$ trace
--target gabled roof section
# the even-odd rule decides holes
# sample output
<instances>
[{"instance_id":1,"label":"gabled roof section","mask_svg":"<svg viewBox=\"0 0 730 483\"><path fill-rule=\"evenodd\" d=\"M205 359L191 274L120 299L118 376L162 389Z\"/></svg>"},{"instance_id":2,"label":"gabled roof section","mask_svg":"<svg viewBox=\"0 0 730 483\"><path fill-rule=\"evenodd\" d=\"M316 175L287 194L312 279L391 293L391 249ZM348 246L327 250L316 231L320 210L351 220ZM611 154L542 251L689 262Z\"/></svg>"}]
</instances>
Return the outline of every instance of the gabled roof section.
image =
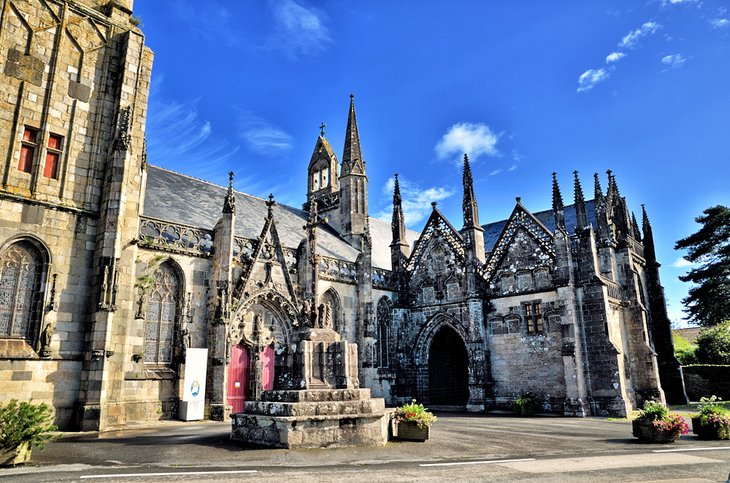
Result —
<instances>
[{"instance_id":1,"label":"gabled roof section","mask_svg":"<svg viewBox=\"0 0 730 483\"><path fill-rule=\"evenodd\" d=\"M221 210L226 193L226 188L182 174L173 172L156 166L148 165L143 216L204 229L212 230L221 217ZM236 211L235 236L251 239L256 239L260 234L267 218L268 211L265 200L248 194L236 191ZM278 203L273 209L280 240L282 246L296 250L305 235L303 228L309 217L307 212ZM323 225L318 233L318 250L321 255L341 260L354 262L361 252L350 245L329 225Z\"/></svg>"},{"instance_id":2,"label":"gabled roof section","mask_svg":"<svg viewBox=\"0 0 730 483\"><path fill-rule=\"evenodd\" d=\"M323 135L319 135L309 164L310 167L320 159L325 158L330 165L334 161L336 167L337 159L335 154L331 146L326 138Z\"/></svg>"},{"instance_id":3,"label":"gabled roof section","mask_svg":"<svg viewBox=\"0 0 730 483\"><path fill-rule=\"evenodd\" d=\"M509 219L498 221L482 225L484 230L485 250L488 253L493 250ZM568 233L573 233L577 226L577 218L575 205L571 204L564 207L565 222ZM554 234L555 228L554 214L552 210L545 210L531 214L536 218ZM586 206L587 222L595 227L597 226L596 222L595 205L593 199L585 202Z\"/></svg>"},{"instance_id":4,"label":"gabled roof section","mask_svg":"<svg viewBox=\"0 0 730 483\"><path fill-rule=\"evenodd\" d=\"M407 270L413 270L420 260L424 253L430 240L436 237L440 237L444 239L449 247L462 259L465 257L464 240L462 236L448 221L444 216L436 207L434 202L432 212L419 238L415 243L412 253L408 261L407 266Z\"/></svg>"},{"instance_id":5,"label":"gabled roof section","mask_svg":"<svg viewBox=\"0 0 730 483\"><path fill-rule=\"evenodd\" d=\"M512 213L506 223L484 266L483 272L485 279L490 280L493 276L495 271L508 251L514 237L518 230L523 229L534 239L541 248L553 258L555 256L553 244L553 233L536 217L525 208L518 199L517 203Z\"/></svg>"}]
</instances>

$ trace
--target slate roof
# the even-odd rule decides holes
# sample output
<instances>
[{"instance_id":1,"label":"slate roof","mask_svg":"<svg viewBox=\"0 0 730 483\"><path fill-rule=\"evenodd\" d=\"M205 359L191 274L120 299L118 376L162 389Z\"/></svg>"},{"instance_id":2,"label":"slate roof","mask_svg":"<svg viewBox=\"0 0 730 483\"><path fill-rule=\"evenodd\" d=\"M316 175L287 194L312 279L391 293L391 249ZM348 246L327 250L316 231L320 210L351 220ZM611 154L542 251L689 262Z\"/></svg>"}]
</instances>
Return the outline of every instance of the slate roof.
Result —
<instances>
[{"instance_id":1,"label":"slate roof","mask_svg":"<svg viewBox=\"0 0 730 483\"><path fill-rule=\"evenodd\" d=\"M485 249L487 253L492 251L500 235L507 224L508 220L502 220L482 225L484 231ZM555 232L555 223L552 209L534 213L532 214L552 232ZM573 232L577 224L575 208L575 205L566 205L564 209L566 228L570 234ZM587 222L595 227L597 227L594 200L588 200L586 203Z\"/></svg>"},{"instance_id":2,"label":"slate roof","mask_svg":"<svg viewBox=\"0 0 730 483\"><path fill-rule=\"evenodd\" d=\"M373 266L386 269L391 270L391 258L390 245L392 241L391 223L370 217L370 229L372 241L372 258ZM412 251L416 240L420 237L420 233L406 228L406 240Z\"/></svg>"},{"instance_id":3,"label":"slate roof","mask_svg":"<svg viewBox=\"0 0 730 483\"><path fill-rule=\"evenodd\" d=\"M204 229L213 230L221 215L227 188L158 167L148 166L143 216L151 217L170 222L184 224ZM251 239L260 236L267 214L267 207L264 199L240 192L235 192L236 200L236 218L235 235ZM298 209L281 204L277 204L274 209L274 217L281 243L286 247L296 249L305 236L303 228L308 218L308 213ZM325 225L318 231L318 245L321 255L351 262L355 261L360 252L341 238L333 228Z\"/></svg>"}]
</instances>

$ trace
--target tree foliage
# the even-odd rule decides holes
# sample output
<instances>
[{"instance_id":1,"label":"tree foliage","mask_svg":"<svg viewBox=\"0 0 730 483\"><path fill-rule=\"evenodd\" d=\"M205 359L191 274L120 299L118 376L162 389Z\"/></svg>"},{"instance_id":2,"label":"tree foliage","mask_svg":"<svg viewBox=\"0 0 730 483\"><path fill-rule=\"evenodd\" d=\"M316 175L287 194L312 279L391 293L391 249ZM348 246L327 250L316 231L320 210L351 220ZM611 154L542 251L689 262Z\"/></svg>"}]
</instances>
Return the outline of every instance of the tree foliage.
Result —
<instances>
[{"instance_id":1,"label":"tree foliage","mask_svg":"<svg viewBox=\"0 0 730 483\"><path fill-rule=\"evenodd\" d=\"M688 253L683 257L688 261L699 266L690 270L687 275L679 277L682 281L695 284L689 291L687 297L682 300L689 320L706 327L718 324L730 318L730 208L719 205L704 210L702 215L694 220L702 226L699 231L676 242L675 249L685 249Z\"/></svg>"},{"instance_id":2,"label":"tree foliage","mask_svg":"<svg viewBox=\"0 0 730 483\"><path fill-rule=\"evenodd\" d=\"M674 348L676 357L682 365L696 364L697 362L696 354L697 346L691 343L685 338L680 335L675 333L673 336Z\"/></svg>"},{"instance_id":3,"label":"tree foliage","mask_svg":"<svg viewBox=\"0 0 730 483\"><path fill-rule=\"evenodd\" d=\"M715 364L730 365L730 321L726 321L716 326L703 329L700 333L696 341L698 347L695 353L698 363L703 364Z\"/></svg>"}]
</instances>

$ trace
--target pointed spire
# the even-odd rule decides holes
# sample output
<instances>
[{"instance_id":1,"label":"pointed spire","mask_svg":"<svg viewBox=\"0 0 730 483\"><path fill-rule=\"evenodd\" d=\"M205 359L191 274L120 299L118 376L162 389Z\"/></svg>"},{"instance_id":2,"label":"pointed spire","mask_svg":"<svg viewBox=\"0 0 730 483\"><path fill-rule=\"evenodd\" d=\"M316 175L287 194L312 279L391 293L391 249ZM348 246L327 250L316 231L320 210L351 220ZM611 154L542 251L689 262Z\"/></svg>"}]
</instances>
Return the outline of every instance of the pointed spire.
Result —
<instances>
[{"instance_id":1,"label":"pointed spire","mask_svg":"<svg viewBox=\"0 0 730 483\"><path fill-rule=\"evenodd\" d=\"M594 199L597 203L601 201L603 201L603 195L598 173L594 173Z\"/></svg>"},{"instance_id":2,"label":"pointed spire","mask_svg":"<svg viewBox=\"0 0 730 483\"><path fill-rule=\"evenodd\" d=\"M463 207L464 228L471 228L479 225L478 208L473 188L473 179L469 161L468 155L464 153L463 168Z\"/></svg>"},{"instance_id":3,"label":"pointed spire","mask_svg":"<svg viewBox=\"0 0 730 483\"><path fill-rule=\"evenodd\" d=\"M552 172L552 205L554 217L556 225L556 229L559 228L565 230L565 226L564 205L561 192L558 184L556 172Z\"/></svg>"},{"instance_id":4,"label":"pointed spire","mask_svg":"<svg viewBox=\"0 0 730 483\"><path fill-rule=\"evenodd\" d=\"M586 228L588 224L587 217L584 194L582 188L577 170L573 172L574 176L574 199L576 214L576 229L579 230Z\"/></svg>"},{"instance_id":5,"label":"pointed spire","mask_svg":"<svg viewBox=\"0 0 730 483\"><path fill-rule=\"evenodd\" d=\"M656 263L656 257L654 245L652 228L645 208L645 204L642 204L642 220L643 236L644 256L647 261L652 263Z\"/></svg>"},{"instance_id":6,"label":"pointed spire","mask_svg":"<svg viewBox=\"0 0 730 483\"><path fill-rule=\"evenodd\" d=\"M350 94L350 103L342 163L342 176L352 173L359 174L365 174L365 164L362 158L358 128L356 118L354 99L354 95Z\"/></svg>"},{"instance_id":7,"label":"pointed spire","mask_svg":"<svg viewBox=\"0 0 730 483\"><path fill-rule=\"evenodd\" d=\"M637 240L641 241L642 237L641 235L641 231L638 225L637 219L634 212L632 210L631 217L631 224L633 233L633 237Z\"/></svg>"},{"instance_id":8,"label":"pointed spire","mask_svg":"<svg viewBox=\"0 0 730 483\"><path fill-rule=\"evenodd\" d=\"M225 213L235 213L235 196L233 192L233 182L234 172L230 170L229 175L229 183L226 196L224 200L224 204L222 212Z\"/></svg>"},{"instance_id":9,"label":"pointed spire","mask_svg":"<svg viewBox=\"0 0 730 483\"><path fill-rule=\"evenodd\" d=\"M390 245L391 249L391 266L393 271L399 271L404 265L405 261L408 257L410 253L410 249L406 240L404 215L402 209L402 201L399 183L398 174L394 174L395 178L393 200L393 211L391 227L392 227L392 241Z\"/></svg>"},{"instance_id":10,"label":"pointed spire","mask_svg":"<svg viewBox=\"0 0 730 483\"><path fill-rule=\"evenodd\" d=\"M608 178L607 197L610 197L614 199L619 199L620 195L616 182L615 177L613 174L612 170L608 169L607 172Z\"/></svg>"}]
</instances>

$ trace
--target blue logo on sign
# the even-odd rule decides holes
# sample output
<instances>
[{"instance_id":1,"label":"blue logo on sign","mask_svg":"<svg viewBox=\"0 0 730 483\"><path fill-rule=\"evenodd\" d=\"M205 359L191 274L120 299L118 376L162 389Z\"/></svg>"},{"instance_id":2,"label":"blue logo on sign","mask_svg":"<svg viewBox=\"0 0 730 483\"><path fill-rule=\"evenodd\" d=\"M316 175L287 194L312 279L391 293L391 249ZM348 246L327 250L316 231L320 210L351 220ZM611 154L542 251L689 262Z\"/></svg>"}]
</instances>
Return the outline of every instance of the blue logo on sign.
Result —
<instances>
[{"instance_id":1,"label":"blue logo on sign","mask_svg":"<svg viewBox=\"0 0 730 483\"><path fill-rule=\"evenodd\" d=\"M198 381L196 379L191 385L191 393L193 397L196 397L200 392L200 385Z\"/></svg>"}]
</instances>

